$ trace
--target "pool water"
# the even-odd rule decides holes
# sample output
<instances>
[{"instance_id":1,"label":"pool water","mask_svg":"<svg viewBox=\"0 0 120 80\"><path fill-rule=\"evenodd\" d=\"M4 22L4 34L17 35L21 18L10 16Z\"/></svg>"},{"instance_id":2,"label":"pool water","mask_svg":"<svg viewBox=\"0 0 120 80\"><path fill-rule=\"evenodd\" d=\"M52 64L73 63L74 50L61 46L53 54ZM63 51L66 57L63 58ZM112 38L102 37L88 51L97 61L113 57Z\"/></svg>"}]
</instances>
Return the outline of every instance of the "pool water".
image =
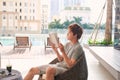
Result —
<instances>
[{"instance_id":1,"label":"pool water","mask_svg":"<svg viewBox=\"0 0 120 80\"><path fill-rule=\"evenodd\" d=\"M11 39L7 38L9 39L0 39L0 43L1 42L3 46L11 46L15 44L15 39ZM42 40L31 40L33 39L30 40L33 46L40 46L44 44L44 41Z\"/></svg>"},{"instance_id":2,"label":"pool water","mask_svg":"<svg viewBox=\"0 0 120 80\"><path fill-rule=\"evenodd\" d=\"M43 46L45 44L46 40L49 35L47 34L26 34L28 35L31 42L33 46ZM0 37L0 41L3 45L4 46L13 46L15 43L15 37ZM82 43L88 43L88 40L90 37L92 30L85 30L83 35L80 41ZM64 44L65 43L67 42L66 36L66 32L65 34L58 34L58 36L60 40L60 42ZM104 38L103 34L104 36L103 32L104 33L103 31L105 30L103 30L99 32L98 39L102 39ZM26 35L24 34L19 34L22 35Z\"/></svg>"},{"instance_id":3,"label":"pool water","mask_svg":"<svg viewBox=\"0 0 120 80\"><path fill-rule=\"evenodd\" d=\"M32 46L43 46L46 42L46 41L48 34L44 35L40 34L42 35L33 35L31 36L30 34L29 39L32 44ZM16 41L15 42L15 37L0 37L0 42L1 42L3 46L13 46L14 45ZM63 37L63 34L62 36L58 36L60 37L60 41L63 43L65 43L67 41L66 38Z\"/></svg>"},{"instance_id":4,"label":"pool water","mask_svg":"<svg viewBox=\"0 0 120 80\"><path fill-rule=\"evenodd\" d=\"M3 46L7 46L14 45L14 39L0 39L0 43L1 42Z\"/></svg>"}]
</instances>

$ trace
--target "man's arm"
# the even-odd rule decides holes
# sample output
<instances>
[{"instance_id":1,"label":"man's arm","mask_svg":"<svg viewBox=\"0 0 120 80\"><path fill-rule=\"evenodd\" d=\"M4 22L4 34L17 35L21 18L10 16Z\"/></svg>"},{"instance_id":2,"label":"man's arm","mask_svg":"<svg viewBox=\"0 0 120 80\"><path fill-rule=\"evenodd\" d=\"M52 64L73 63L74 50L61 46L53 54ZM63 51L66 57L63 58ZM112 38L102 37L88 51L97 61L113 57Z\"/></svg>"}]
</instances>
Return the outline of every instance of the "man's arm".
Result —
<instances>
[{"instance_id":1,"label":"man's arm","mask_svg":"<svg viewBox=\"0 0 120 80\"><path fill-rule=\"evenodd\" d=\"M72 58L73 59L68 58L68 55L67 57L66 53L63 52L62 54L65 62L67 63L67 65L69 68L73 66L76 62L76 60Z\"/></svg>"},{"instance_id":2,"label":"man's arm","mask_svg":"<svg viewBox=\"0 0 120 80\"><path fill-rule=\"evenodd\" d=\"M71 60L68 56L67 56L65 52L64 47L61 43L59 46L59 47L62 53L62 56L64 60L67 64L67 65L69 68L73 66L76 62L76 60L72 58Z\"/></svg>"}]
</instances>

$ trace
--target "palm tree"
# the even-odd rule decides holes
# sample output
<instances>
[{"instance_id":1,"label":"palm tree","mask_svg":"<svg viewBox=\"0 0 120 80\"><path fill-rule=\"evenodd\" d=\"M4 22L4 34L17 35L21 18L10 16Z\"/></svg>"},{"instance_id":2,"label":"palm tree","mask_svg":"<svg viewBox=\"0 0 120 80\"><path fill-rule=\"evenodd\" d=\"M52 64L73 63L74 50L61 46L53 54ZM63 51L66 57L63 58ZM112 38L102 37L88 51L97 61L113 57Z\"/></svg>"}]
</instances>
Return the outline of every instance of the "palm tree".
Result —
<instances>
[{"instance_id":1,"label":"palm tree","mask_svg":"<svg viewBox=\"0 0 120 80\"><path fill-rule=\"evenodd\" d=\"M58 20L54 19L56 20L52 21L49 25L49 28L53 29L56 28L62 28L62 24L60 22L61 20L60 19Z\"/></svg>"},{"instance_id":2,"label":"palm tree","mask_svg":"<svg viewBox=\"0 0 120 80\"><path fill-rule=\"evenodd\" d=\"M112 6L113 0L107 0L107 16L106 21L105 34L105 39L104 40L108 43L110 43L112 39Z\"/></svg>"},{"instance_id":3,"label":"palm tree","mask_svg":"<svg viewBox=\"0 0 120 80\"><path fill-rule=\"evenodd\" d=\"M82 17L73 17L75 23L79 23L77 24L81 25Z\"/></svg>"},{"instance_id":4,"label":"palm tree","mask_svg":"<svg viewBox=\"0 0 120 80\"><path fill-rule=\"evenodd\" d=\"M72 22L73 24L73 21L67 20L63 23L63 28L65 28L66 29Z\"/></svg>"}]
</instances>

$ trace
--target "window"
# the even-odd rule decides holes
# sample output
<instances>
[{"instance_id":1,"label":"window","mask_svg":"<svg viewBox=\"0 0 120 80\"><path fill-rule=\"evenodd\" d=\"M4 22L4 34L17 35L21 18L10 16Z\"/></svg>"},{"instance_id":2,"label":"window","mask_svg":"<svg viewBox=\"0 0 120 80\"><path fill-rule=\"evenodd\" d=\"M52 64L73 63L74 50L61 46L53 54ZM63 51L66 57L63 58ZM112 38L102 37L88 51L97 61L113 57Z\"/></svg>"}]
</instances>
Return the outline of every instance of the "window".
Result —
<instances>
[{"instance_id":1,"label":"window","mask_svg":"<svg viewBox=\"0 0 120 80\"><path fill-rule=\"evenodd\" d=\"M16 29L17 31L17 26L15 27Z\"/></svg>"},{"instance_id":2,"label":"window","mask_svg":"<svg viewBox=\"0 0 120 80\"><path fill-rule=\"evenodd\" d=\"M17 16L15 16L16 21L17 20Z\"/></svg>"},{"instance_id":3,"label":"window","mask_svg":"<svg viewBox=\"0 0 120 80\"><path fill-rule=\"evenodd\" d=\"M20 14L22 11L22 9L20 9Z\"/></svg>"},{"instance_id":4,"label":"window","mask_svg":"<svg viewBox=\"0 0 120 80\"><path fill-rule=\"evenodd\" d=\"M17 2L16 1L15 6L17 6Z\"/></svg>"},{"instance_id":5,"label":"window","mask_svg":"<svg viewBox=\"0 0 120 80\"><path fill-rule=\"evenodd\" d=\"M35 10L33 8L33 13L35 13Z\"/></svg>"},{"instance_id":6,"label":"window","mask_svg":"<svg viewBox=\"0 0 120 80\"><path fill-rule=\"evenodd\" d=\"M17 12L17 9L15 9L15 12Z\"/></svg>"},{"instance_id":7,"label":"window","mask_svg":"<svg viewBox=\"0 0 120 80\"><path fill-rule=\"evenodd\" d=\"M5 34L2 34L2 36L5 36Z\"/></svg>"},{"instance_id":8,"label":"window","mask_svg":"<svg viewBox=\"0 0 120 80\"><path fill-rule=\"evenodd\" d=\"M27 20L27 18L28 17L24 16L24 19Z\"/></svg>"},{"instance_id":9,"label":"window","mask_svg":"<svg viewBox=\"0 0 120 80\"><path fill-rule=\"evenodd\" d=\"M116 20L119 20L119 16L116 16Z\"/></svg>"},{"instance_id":10,"label":"window","mask_svg":"<svg viewBox=\"0 0 120 80\"><path fill-rule=\"evenodd\" d=\"M22 20L22 16L20 16L20 20Z\"/></svg>"},{"instance_id":11,"label":"window","mask_svg":"<svg viewBox=\"0 0 120 80\"><path fill-rule=\"evenodd\" d=\"M119 8L117 6L116 11L119 12Z\"/></svg>"},{"instance_id":12,"label":"window","mask_svg":"<svg viewBox=\"0 0 120 80\"><path fill-rule=\"evenodd\" d=\"M7 17L3 16L3 20L7 19L5 18Z\"/></svg>"},{"instance_id":13,"label":"window","mask_svg":"<svg viewBox=\"0 0 120 80\"><path fill-rule=\"evenodd\" d=\"M3 10L3 12L6 12L6 10Z\"/></svg>"},{"instance_id":14,"label":"window","mask_svg":"<svg viewBox=\"0 0 120 80\"><path fill-rule=\"evenodd\" d=\"M25 26L24 28L26 32L27 28L27 27Z\"/></svg>"},{"instance_id":15,"label":"window","mask_svg":"<svg viewBox=\"0 0 120 80\"><path fill-rule=\"evenodd\" d=\"M22 3L20 1L20 6L22 6Z\"/></svg>"},{"instance_id":16,"label":"window","mask_svg":"<svg viewBox=\"0 0 120 80\"><path fill-rule=\"evenodd\" d=\"M8 34L8 36L11 36L11 34Z\"/></svg>"},{"instance_id":17,"label":"window","mask_svg":"<svg viewBox=\"0 0 120 80\"><path fill-rule=\"evenodd\" d=\"M3 6L6 6L6 2L3 2Z\"/></svg>"}]
</instances>

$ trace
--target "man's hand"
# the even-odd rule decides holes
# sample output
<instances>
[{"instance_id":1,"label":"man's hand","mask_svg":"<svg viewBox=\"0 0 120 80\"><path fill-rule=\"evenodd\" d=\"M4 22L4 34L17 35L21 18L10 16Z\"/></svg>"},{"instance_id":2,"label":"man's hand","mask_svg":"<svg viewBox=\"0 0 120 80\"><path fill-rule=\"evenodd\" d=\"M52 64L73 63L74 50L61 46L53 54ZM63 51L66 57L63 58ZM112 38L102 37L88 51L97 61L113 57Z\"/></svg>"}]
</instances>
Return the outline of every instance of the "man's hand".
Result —
<instances>
[{"instance_id":1,"label":"man's hand","mask_svg":"<svg viewBox=\"0 0 120 80\"><path fill-rule=\"evenodd\" d=\"M55 44L52 43L51 45L52 49L56 52L58 52L57 47L56 48Z\"/></svg>"},{"instance_id":2,"label":"man's hand","mask_svg":"<svg viewBox=\"0 0 120 80\"><path fill-rule=\"evenodd\" d=\"M65 52L63 44L59 43L59 48L62 53L66 53Z\"/></svg>"},{"instance_id":3,"label":"man's hand","mask_svg":"<svg viewBox=\"0 0 120 80\"><path fill-rule=\"evenodd\" d=\"M50 45L52 46L52 48L55 52L59 61L62 61L63 59L63 58L59 53L57 47L56 48L55 44Z\"/></svg>"}]
</instances>

